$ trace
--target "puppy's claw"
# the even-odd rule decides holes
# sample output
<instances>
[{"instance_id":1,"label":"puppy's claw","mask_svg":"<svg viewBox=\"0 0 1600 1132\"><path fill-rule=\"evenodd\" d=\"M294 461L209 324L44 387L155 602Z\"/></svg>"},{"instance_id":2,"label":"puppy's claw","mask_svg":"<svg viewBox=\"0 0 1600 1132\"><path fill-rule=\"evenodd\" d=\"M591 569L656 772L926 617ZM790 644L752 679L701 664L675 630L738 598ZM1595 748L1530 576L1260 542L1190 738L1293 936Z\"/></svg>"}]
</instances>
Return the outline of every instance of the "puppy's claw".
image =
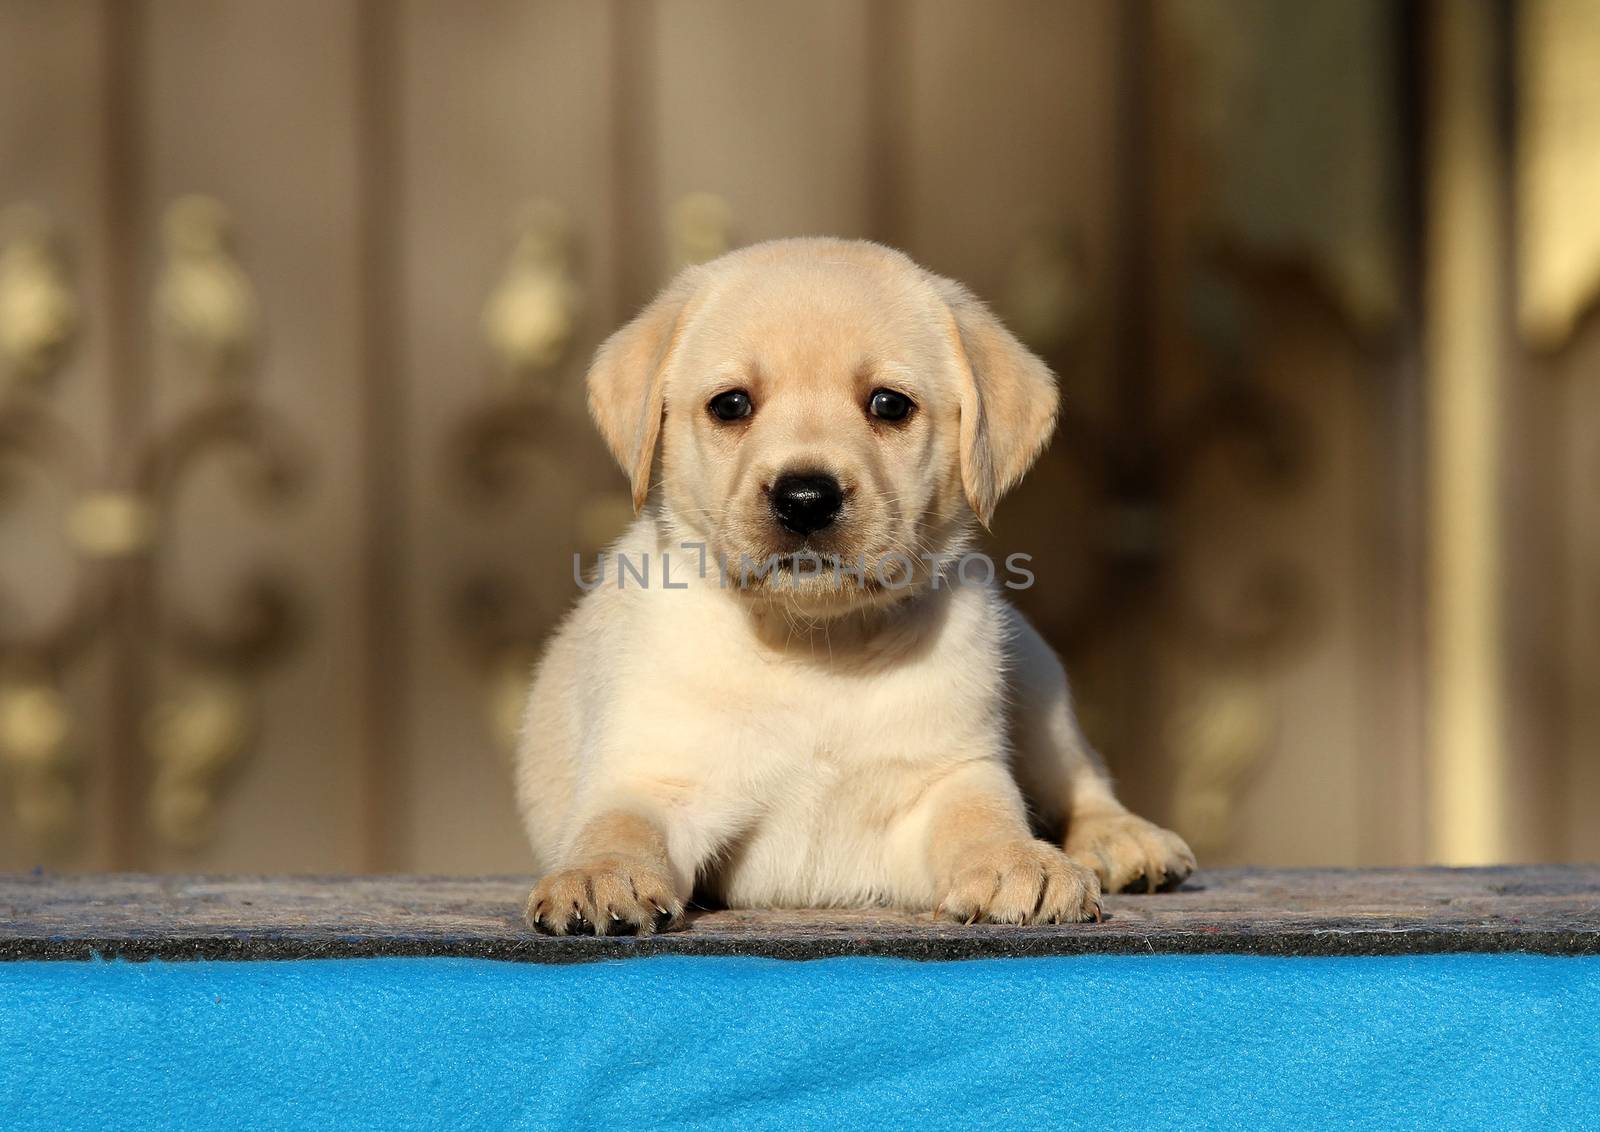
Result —
<instances>
[{"instance_id":1,"label":"puppy's claw","mask_svg":"<svg viewBox=\"0 0 1600 1132\"><path fill-rule=\"evenodd\" d=\"M581 866L557 871L541 879L530 897L527 920L531 928L548 934L619 935L638 933L643 936L672 925L681 908L666 876L652 865L616 857L591 866ZM560 907L570 909L563 917L552 917L546 909Z\"/></svg>"},{"instance_id":2,"label":"puppy's claw","mask_svg":"<svg viewBox=\"0 0 1600 1132\"><path fill-rule=\"evenodd\" d=\"M1086 921L1097 916L1100 890L1095 873L1050 845L1030 839L983 849L955 878L950 893L937 905L936 915L967 925L978 923L1024 924Z\"/></svg>"},{"instance_id":3,"label":"puppy's claw","mask_svg":"<svg viewBox=\"0 0 1600 1132\"><path fill-rule=\"evenodd\" d=\"M1181 837L1132 814L1117 812L1076 817L1069 825L1065 846L1067 853L1092 865L1099 878L1104 891L1150 893L1170 890L1179 886L1195 869L1195 857Z\"/></svg>"}]
</instances>

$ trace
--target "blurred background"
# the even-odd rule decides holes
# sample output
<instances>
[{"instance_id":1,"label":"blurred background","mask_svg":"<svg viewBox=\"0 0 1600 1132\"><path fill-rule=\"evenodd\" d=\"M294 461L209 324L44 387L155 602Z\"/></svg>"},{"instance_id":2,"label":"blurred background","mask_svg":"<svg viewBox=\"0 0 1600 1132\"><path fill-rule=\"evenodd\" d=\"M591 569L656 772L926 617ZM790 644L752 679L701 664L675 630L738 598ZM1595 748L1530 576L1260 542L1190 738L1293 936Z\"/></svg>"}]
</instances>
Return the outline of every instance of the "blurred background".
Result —
<instances>
[{"instance_id":1,"label":"blurred background","mask_svg":"<svg viewBox=\"0 0 1600 1132\"><path fill-rule=\"evenodd\" d=\"M1600 858L1600 67L1600 0L1068 0L0 0L0 868L292 871L526 871L508 783L509 733L539 640L573 600L572 553L592 554L626 521L626 489L587 422L580 379L591 351L681 265L768 236L827 233L884 240L976 289L1062 374L1066 417L1051 451L999 514L994 548L1034 554L1039 583L1020 600L1068 660L1086 724L1135 806L1186 834L1206 862L1298 866Z\"/></svg>"}]
</instances>

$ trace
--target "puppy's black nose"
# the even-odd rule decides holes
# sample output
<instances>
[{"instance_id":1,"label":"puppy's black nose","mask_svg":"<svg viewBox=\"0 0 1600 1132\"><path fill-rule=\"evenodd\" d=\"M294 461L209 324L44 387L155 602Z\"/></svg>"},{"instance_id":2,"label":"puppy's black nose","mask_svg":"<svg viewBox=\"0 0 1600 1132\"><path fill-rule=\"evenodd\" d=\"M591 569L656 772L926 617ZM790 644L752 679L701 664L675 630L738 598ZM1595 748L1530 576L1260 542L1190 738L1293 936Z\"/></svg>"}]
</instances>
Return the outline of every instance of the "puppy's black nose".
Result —
<instances>
[{"instance_id":1,"label":"puppy's black nose","mask_svg":"<svg viewBox=\"0 0 1600 1132\"><path fill-rule=\"evenodd\" d=\"M770 505L775 518L788 531L804 536L826 528L837 518L843 504L843 491L835 477L824 473L789 473L781 476L774 482L770 495Z\"/></svg>"}]
</instances>

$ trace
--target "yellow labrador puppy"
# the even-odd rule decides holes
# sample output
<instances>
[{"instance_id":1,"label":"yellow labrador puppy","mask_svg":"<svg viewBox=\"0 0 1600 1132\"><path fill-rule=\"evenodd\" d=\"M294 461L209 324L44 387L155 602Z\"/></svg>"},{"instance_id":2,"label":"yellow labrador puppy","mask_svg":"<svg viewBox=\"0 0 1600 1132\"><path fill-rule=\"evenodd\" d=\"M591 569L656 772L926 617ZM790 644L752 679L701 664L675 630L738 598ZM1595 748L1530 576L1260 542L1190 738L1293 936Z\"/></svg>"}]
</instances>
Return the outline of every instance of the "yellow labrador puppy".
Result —
<instances>
[{"instance_id":1,"label":"yellow labrador puppy","mask_svg":"<svg viewBox=\"0 0 1600 1132\"><path fill-rule=\"evenodd\" d=\"M1102 890L1170 885L1190 874L1195 861L1182 839L1126 811L1078 729L1061 665L1034 629L1002 599L1001 571L965 552L973 534L1050 439L1058 404L1053 374L967 292L881 245L828 239L792 239L752 246L686 272L599 350L588 377L590 410L630 481L638 516L584 586L588 592L552 639L531 690L517 764L518 800L542 875L527 904L528 922L546 932L647 932L672 925L693 891L737 907L892 906L972 922L1070 922L1097 919ZM1034 828L1066 830L1061 846L1034 837Z\"/></svg>"}]
</instances>

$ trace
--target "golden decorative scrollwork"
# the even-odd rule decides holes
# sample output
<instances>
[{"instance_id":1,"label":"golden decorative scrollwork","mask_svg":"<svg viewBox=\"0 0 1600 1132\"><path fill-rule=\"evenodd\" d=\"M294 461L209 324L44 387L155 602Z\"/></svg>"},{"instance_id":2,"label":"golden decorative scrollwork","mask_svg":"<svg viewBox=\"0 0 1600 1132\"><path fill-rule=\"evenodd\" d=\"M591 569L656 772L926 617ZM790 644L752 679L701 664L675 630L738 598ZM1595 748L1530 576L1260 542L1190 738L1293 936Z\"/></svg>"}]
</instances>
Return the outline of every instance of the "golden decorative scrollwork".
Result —
<instances>
[{"instance_id":1,"label":"golden decorative scrollwork","mask_svg":"<svg viewBox=\"0 0 1600 1132\"><path fill-rule=\"evenodd\" d=\"M242 379L252 366L258 338L258 311L254 288L234 255L232 217L221 203L203 195L189 195L172 202L164 215L162 227L164 262L156 287L154 311L158 340L172 349L180 365L189 373L214 382Z\"/></svg>"},{"instance_id":2,"label":"golden decorative scrollwork","mask_svg":"<svg viewBox=\"0 0 1600 1132\"><path fill-rule=\"evenodd\" d=\"M466 416L450 439L446 455L450 473L465 499L474 506L502 511L532 485L556 475L582 457L573 438L589 435L574 428L573 415L582 415L581 402L564 399L552 378L569 359L582 295L572 270L577 258L565 210L550 201L535 201L521 208L513 224L513 246L505 272L486 302L481 323L487 349L506 381L500 390ZM512 747L531 670L550 622L567 602L562 595L532 588L508 573L486 568L458 581L451 596L450 621L481 674L485 717L492 734L506 751ZM616 535L633 511L626 493L602 492L579 504L571 519L571 550L602 545Z\"/></svg>"},{"instance_id":3,"label":"golden decorative scrollwork","mask_svg":"<svg viewBox=\"0 0 1600 1132\"><path fill-rule=\"evenodd\" d=\"M44 213L31 205L17 205L0 212L0 394L11 384L51 377L59 368L78 330L79 305L69 278L69 266L59 236Z\"/></svg>"},{"instance_id":4,"label":"golden decorative scrollwork","mask_svg":"<svg viewBox=\"0 0 1600 1132\"><path fill-rule=\"evenodd\" d=\"M719 195L708 192L692 192L673 202L668 220L668 230L673 270L718 258L734 246L734 220L732 206Z\"/></svg>"},{"instance_id":5,"label":"golden decorative scrollwork","mask_svg":"<svg viewBox=\"0 0 1600 1132\"><path fill-rule=\"evenodd\" d=\"M1259 681L1234 674L1214 675L1199 681L1172 718L1170 743L1185 752L1177 767L1172 793L1172 820L1200 855L1225 849L1236 827L1239 790L1272 742L1274 717Z\"/></svg>"},{"instance_id":6,"label":"golden decorative scrollwork","mask_svg":"<svg viewBox=\"0 0 1600 1132\"><path fill-rule=\"evenodd\" d=\"M1214 850L1229 840L1242 784L1270 747L1273 717L1259 683L1266 663L1292 655L1303 644L1316 617L1310 586L1292 566L1277 560L1254 565L1226 609L1210 609L1175 585L1171 524L1192 471L1210 454L1224 455L1258 490L1285 491L1301 479L1307 463L1307 427L1287 402L1256 377L1250 343L1260 340L1251 324L1260 296L1287 280L1328 310L1364 349L1383 349L1402 312L1402 149L1394 104L1400 53L1396 22L1383 0L1359 0L1306 7L1265 0L1173 0L1150 9L1170 100L1157 109L1174 117L1177 162L1188 185L1183 198L1190 332L1206 365L1206 380L1190 403L1168 418L1154 419L1141 406L1151 399L1123 387L1118 417L1100 430L1081 424L1065 451L1090 472L1093 495L1109 513L1100 581L1077 607L1072 636L1093 634L1120 609L1156 607L1160 634L1183 640L1181 652L1206 658L1206 670L1187 676L1189 705L1169 739L1177 776L1175 825L1197 844Z\"/></svg>"},{"instance_id":7,"label":"golden decorative scrollwork","mask_svg":"<svg viewBox=\"0 0 1600 1132\"><path fill-rule=\"evenodd\" d=\"M84 556L97 559L119 559L143 552L149 548L156 536L157 517L148 503L138 496L118 491L96 491L82 496L67 518L67 529L73 543Z\"/></svg>"},{"instance_id":8,"label":"golden decorative scrollwork","mask_svg":"<svg viewBox=\"0 0 1600 1132\"><path fill-rule=\"evenodd\" d=\"M0 679L0 763L12 780L14 817L23 833L42 848L59 844L75 832L79 817L80 799L71 747L70 716L63 696L52 680L41 677L10 676Z\"/></svg>"},{"instance_id":9,"label":"golden decorative scrollwork","mask_svg":"<svg viewBox=\"0 0 1600 1132\"><path fill-rule=\"evenodd\" d=\"M1074 336L1081 322L1086 302L1086 290L1078 249L1070 233L1063 229L1045 227L1034 233L1018 247L1010 266L1008 287L1002 304L1007 324L1036 351L1048 353L1062 349Z\"/></svg>"},{"instance_id":10,"label":"golden decorative scrollwork","mask_svg":"<svg viewBox=\"0 0 1600 1132\"><path fill-rule=\"evenodd\" d=\"M1600 301L1600 147L1595 140L1595 124L1600 121L1600 7L1591 0L1526 0L1515 6L1518 82L1516 165L1518 320L1523 337L1537 349L1557 349L1567 341L1583 315Z\"/></svg>"},{"instance_id":11,"label":"golden decorative scrollwork","mask_svg":"<svg viewBox=\"0 0 1600 1132\"><path fill-rule=\"evenodd\" d=\"M45 400L49 385L66 361L79 327L79 306L62 240L45 213L23 204L0 212L0 476L19 463L49 478L76 485L87 473L85 456L77 439L51 411ZM62 611L51 621L29 624L21 601L13 600L0 585L0 778L8 781L12 813L21 832L42 850L62 845L77 831L81 804L69 709L60 684L65 673L91 640L101 590L82 575L74 583ZM8 501L10 480L0 477L0 505Z\"/></svg>"},{"instance_id":12,"label":"golden decorative scrollwork","mask_svg":"<svg viewBox=\"0 0 1600 1132\"><path fill-rule=\"evenodd\" d=\"M198 387L197 400L169 429L145 446L131 492L89 498L80 507L86 550L159 556L164 541L153 537L163 518L171 523L179 493L203 459L225 454L244 494L271 506L292 498L302 487L307 460L286 420L252 397L247 381L256 368L260 337L257 295L232 249L232 219L219 201L192 195L173 202L163 220L165 262L155 290L154 319L161 344L174 369ZM213 837L222 784L247 747L255 726L247 678L282 657L297 633L297 607L289 581L264 568L244 581L223 624L207 623L164 594L161 642L174 663L171 690L148 709L142 737L156 767L146 805L155 834L174 847L195 848Z\"/></svg>"},{"instance_id":13,"label":"golden decorative scrollwork","mask_svg":"<svg viewBox=\"0 0 1600 1132\"><path fill-rule=\"evenodd\" d=\"M1286 493L1304 481L1310 460L1305 424L1292 405L1271 389L1248 354L1251 313L1236 289L1197 271L1189 328L1207 365L1186 401L1153 414L1152 372L1138 367L1122 377L1121 395L1097 417L1084 409L1063 417L1054 458L1063 476L1075 480L1088 507L1076 528L1087 533L1076 553L1084 554L1081 585L1037 595L1042 618L1071 659L1092 672L1095 658L1114 652L1131 625L1140 626L1154 655L1202 658L1200 670L1183 674L1190 707L1178 713L1177 728L1165 737L1181 787L1174 797L1193 797L1193 804L1172 814L1176 829L1212 851L1227 845L1248 771L1267 754L1273 730L1261 674L1301 649L1315 623L1315 600L1309 584L1290 563L1274 559L1252 564L1218 596L1185 590L1180 524L1200 468L1219 457L1253 492ZM1100 713L1092 679L1081 687L1086 727L1100 714L1126 719L1127 712Z\"/></svg>"},{"instance_id":14,"label":"golden decorative scrollwork","mask_svg":"<svg viewBox=\"0 0 1600 1132\"><path fill-rule=\"evenodd\" d=\"M522 387L557 364L565 353L581 309L581 293L571 274L570 222L564 209L549 200L532 200L519 209L513 223L513 248L501 279L484 308L482 322L483 335L512 385Z\"/></svg>"},{"instance_id":15,"label":"golden decorative scrollwork","mask_svg":"<svg viewBox=\"0 0 1600 1132\"><path fill-rule=\"evenodd\" d=\"M236 764L252 738L253 710L244 682L226 675L202 675L191 678L153 707L146 720L143 741L156 760L148 807L152 829L170 846L187 849L200 848L215 836L217 824L217 800L223 776Z\"/></svg>"},{"instance_id":16,"label":"golden decorative scrollwork","mask_svg":"<svg viewBox=\"0 0 1600 1132\"><path fill-rule=\"evenodd\" d=\"M70 485L77 500L64 517L65 534L77 557L90 563L58 617L48 624L16 627L7 613L19 603L0 591L0 769L9 773L17 823L43 848L72 834L80 811L70 712L61 688L62 674L106 625L107 599L142 602L158 595L161 611L148 643L168 688L148 709L142 734L155 766L148 807L156 836L175 846L196 847L212 835L221 784L244 751L253 728L247 677L284 653L297 624L291 586L266 570L246 579L222 625L193 616L173 595L149 592L161 582L155 565L177 516L177 497L202 460L226 452L246 493L271 504L294 495L303 480L306 461L285 421L253 399L247 386L259 352L259 316L254 288L233 253L229 213L214 199L190 196L174 201L163 221L164 264L156 286L153 314L159 345L173 368L194 381L191 405L168 429L135 445L132 475L99 487L79 439L49 410L44 389L62 363L78 323L78 306L54 233L35 210L8 210L0 258L0 468L19 461Z\"/></svg>"},{"instance_id":17,"label":"golden decorative scrollwork","mask_svg":"<svg viewBox=\"0 0 1600 1132\"><path fill-rule=\"evenodd\" d=\"M1389 5L1382 0L1353 0L1317 5L1280 4L1273 0L1177 0L1154 8L1175 61L1181 126L1190 146L1189 160L1205 182L1210 237L1227 259L1308 269L1312 279L1362 337L1380 337L1396 323L1401 298L1400 145L1392 102L1399 51Z\"/></svg>"}]
</instances>

